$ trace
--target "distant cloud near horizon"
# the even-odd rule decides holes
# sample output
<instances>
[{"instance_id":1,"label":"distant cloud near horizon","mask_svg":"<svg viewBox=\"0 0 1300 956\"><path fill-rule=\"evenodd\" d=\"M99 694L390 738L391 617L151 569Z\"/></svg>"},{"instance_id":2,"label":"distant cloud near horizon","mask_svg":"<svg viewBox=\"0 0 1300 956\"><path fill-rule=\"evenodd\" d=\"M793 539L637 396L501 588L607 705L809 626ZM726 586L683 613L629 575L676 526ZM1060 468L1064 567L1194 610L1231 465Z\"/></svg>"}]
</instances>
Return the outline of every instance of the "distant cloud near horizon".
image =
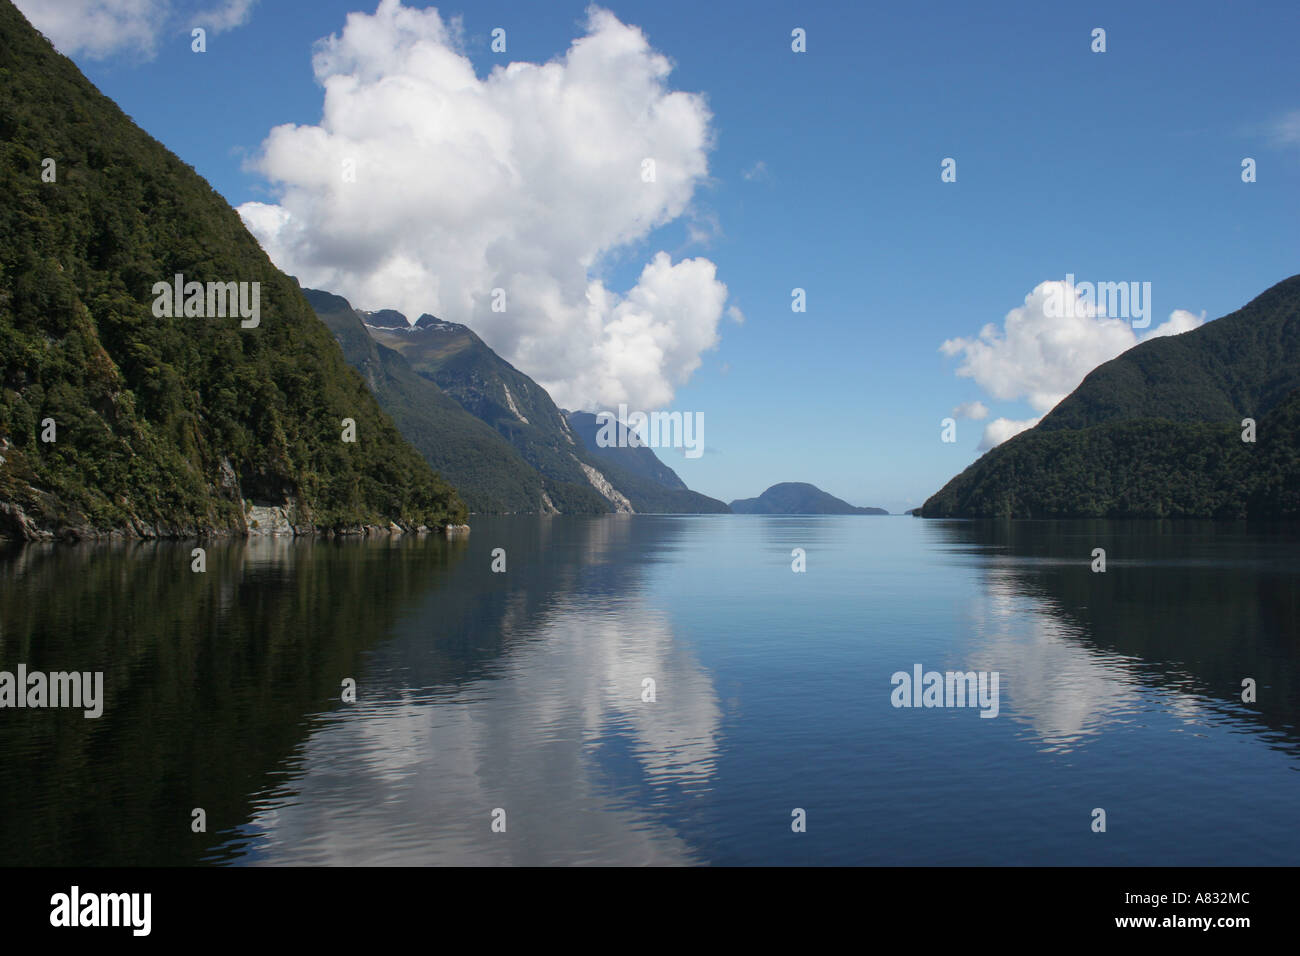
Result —
<instances>
[{"instance_id":1,"label":"distant cloud near horizon","mask_svg":"<svg viewBox=\"0 0 1300 956\"><path fill-rule=\"evenodd\" d=\"M320 126L279 125L269 133L254 167L279 189L278 204L245 203L238 211L276 264L310 285L346 296L362 309L393 307L412 317L427 312L469 325L499 354L543 385L561 407L591 410L626 403L646 411L664 407L700 366L702 353L714 347L729 295L711 260L701 257L673 260L667 251L653 251L629 290L607 288L601 264L640 245L658 227L686 216L695 241L713 236L713 226L691 206L696 189L707 180L712 117L702 96L669 89L670 60L652 48L641 30L594 6L587 10L586 32L547 64L502 61L483 79L460 48L459 23L445 21L434 8L419 10L384 0L373 15L350 13L342 33L319 42L312 63L325 100ZM354 182L341 172L354 163Z\"/></svg>"},{"instance_id":2,"label":"distant cloud near horizon","mask_svg":"<svg viewBox=\"0 0 1300 956\"><path fill-rule=\"evenodd\" d=\"M15 0L15 4L34 26L48 37L59 52L71 57L81 55L95 61L126 53L152 58L164 33L175 32L178 43L190 44L189 30L201 26L211 35L227 31L246 23L257 0L225 0L212 3L188 2L181 0Z\"/></svg>"},{"instance_id":3,"label":"distant cloud near horizon","mask_svg":"<svg viewBox=\"0 0 1300 956\"><path fill-rule=\"evenodd\" d=\"M939 349L946 355L962 358L955 374L973 379L991 397L1001 401L1024 400L1040 417L1020 420L999 417L987 425L979 447L985 451L1033 425L1080 384L1090 371L1147 339L1190 331L1203 323L1205 318L1180 309L1171 313L1169 319L1140 337L1127 319L1108 318L1095 307L1077 298L1076 290L1064 280L1048 280L1037 285L1019 306L1006 314L1001 330L993 322L984 326L977 337L947 339ZM1077 303L1071 315L1053 316L1049 305L1053 300Z\"/></svg>"}]
</instances>

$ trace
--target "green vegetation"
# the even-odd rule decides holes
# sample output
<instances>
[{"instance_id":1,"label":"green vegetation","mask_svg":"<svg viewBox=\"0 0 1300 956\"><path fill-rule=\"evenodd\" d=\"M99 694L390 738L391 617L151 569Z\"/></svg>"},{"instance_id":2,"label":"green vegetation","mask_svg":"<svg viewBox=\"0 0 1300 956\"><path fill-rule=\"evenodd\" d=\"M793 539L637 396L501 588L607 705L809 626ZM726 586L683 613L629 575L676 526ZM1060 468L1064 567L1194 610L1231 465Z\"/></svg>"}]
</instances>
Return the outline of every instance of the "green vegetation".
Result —
<instances>
[{"instance_id":1,"label":"green vegetation","mask_svg":"<svg viewBox=\"0 0 1300 956\"><path fill-rule=\"evenodd\" d=\"M1276 285L1237 312L1182 335L1150 340L1096 369L1037 426L990 451L928 500L920 512L926 517L1145 517L1300 518L1300 275ZM1256 442L1242 441L1242 419L1256 420Z\"/></svg>"},{"instance_id":2,"label":"green vegetation","mask_svg":"<svg viewBox=\"0 0 1300 956\"><path fill-rule=\"evenodd\" d=\"M1274 285L1238 311L1185 334L1149 340L1097 368L1037 426L1044 431L1085 427L1125 419L1236 423L1247 417L1260 419L1300 387L1300 275Z\"/></svg>"},{"instance_id":3,"label":"green vegetation","mask_svg":"<svg viewBox=\"0 0 1300 956\"><path fill-rule=\"evenodd\" d=\"M336 529L389 522L433 527L465 519L464 504L404 441L310 309L295 282L275 269L233 210L202 178L139 128L43 39L7 0L0 0L0 297L0 504L9 534L28 526L83 535L115 530L168 534L244 529L243 501L290 506L294 524ZM243 330L237 318L154 318L152 286L178 274L190 282L260 282L260 326ZM357 442L341 442L344 418L355 420ZM56 421L56 442L41 442L43 419Z\"/></svg>"}]
</instances>

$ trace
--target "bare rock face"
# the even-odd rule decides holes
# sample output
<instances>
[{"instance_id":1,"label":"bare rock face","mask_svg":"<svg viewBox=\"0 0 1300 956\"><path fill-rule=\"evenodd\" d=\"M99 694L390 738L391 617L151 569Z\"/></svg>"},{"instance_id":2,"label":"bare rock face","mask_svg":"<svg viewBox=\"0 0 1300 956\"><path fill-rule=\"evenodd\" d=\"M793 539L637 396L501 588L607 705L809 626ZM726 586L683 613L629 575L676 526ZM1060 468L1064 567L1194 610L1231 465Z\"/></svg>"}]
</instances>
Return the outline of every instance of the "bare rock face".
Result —
<instances>
[{"instance_id":1,"label":"bare rock face","mask_svg":"<svg viewBox=\"0 0 1300 956\"><path fill-rule=\"evenodd\" d=\"M290 519L290 508L286 506L263 506L250 504L245 511L245 519L249 536L294 535L295 529Z\"/></svg>"},{"instance_id":2,"label":"bare rock face","mask_svg":"<svg viewBox=\"0 0 1300 956\"><path fill-rule=\"evenodd\" d=\"M0 535L28 541L51 540L54 536L52 532L39 528L33 520L27 516L19 505L0 501Z\"/></svg>"},{"instance_id":3,"label":"bare rock face","mask_svg":"<svg viewBox=\"0 0 1300 956\"><path fill-rule=\"evenodd\" d=\"M616 489L612 485L599 470L574 458L594 488L614 506L616 513L635 513L630 501Z\"/></svg>"},{"instance_id":4,"label":"bare rock face","mask_svg":"<svg viewBox=\"0 0 1300 956\"><path fill-rule=\"evenodd\" d=\"M223 494L232 497L238 497L240 493L238 478L230 461L227 457L221 461L216 485Z\"/></svg>"}]
</instances>

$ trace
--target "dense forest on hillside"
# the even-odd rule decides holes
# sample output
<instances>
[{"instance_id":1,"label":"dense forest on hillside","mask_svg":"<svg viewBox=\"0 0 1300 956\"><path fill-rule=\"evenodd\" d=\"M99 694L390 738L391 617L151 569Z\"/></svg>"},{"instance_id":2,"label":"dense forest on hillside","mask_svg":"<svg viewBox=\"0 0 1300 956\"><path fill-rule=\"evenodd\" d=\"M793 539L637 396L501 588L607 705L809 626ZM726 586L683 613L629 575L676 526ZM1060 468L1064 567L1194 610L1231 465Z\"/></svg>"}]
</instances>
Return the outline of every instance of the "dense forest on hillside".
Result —
<instances>
[{"instance_id":1,"label":"dense forest on hillside","mask_svg":"<svg viewBox=\"0 0 1300 956\"><path fill-rule=\"evenodd\" d=\"M454 492L401 437L310 309L295 282L275 269L235 212L202 178L139 128L48 44L7 0L0 0L0 279L0 523L0 533L125 531L145 534L244 529L246 502L289 506L295 525L342 529L367 524L440 525L463 520L466 511ZM155 318L153 286L180 273L186 282L260 282L260 321L256 328L241 328L239 318ZM356 443L342 441L345 418L355 421ZM42 441L47 418L55 422L54 441Z\"/></svg>"},{"instance_id":2,"label":"dense forest on hillside","mask_svg":"<svg viewBox=\"0 0 1300 956\"><path fill-rule=\"evenodd\" d=\"M921 512L924 517L1145 517L1300 518L1300 275L1275 285L1239 311L1179 336L1149 340L1096 369L1038 425L989 451L926 502ZM1255 421L1255 442L1243 440L1245 419Z\"/></svg>"}]
</instances>

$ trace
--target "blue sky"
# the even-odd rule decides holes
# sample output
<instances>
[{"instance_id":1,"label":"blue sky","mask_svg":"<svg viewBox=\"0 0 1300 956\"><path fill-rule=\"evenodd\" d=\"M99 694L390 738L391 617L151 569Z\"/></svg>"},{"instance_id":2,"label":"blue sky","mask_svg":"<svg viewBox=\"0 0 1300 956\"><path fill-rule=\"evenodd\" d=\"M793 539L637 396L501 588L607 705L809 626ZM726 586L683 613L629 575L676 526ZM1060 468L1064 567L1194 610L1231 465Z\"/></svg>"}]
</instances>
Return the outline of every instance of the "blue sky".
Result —
<instances>
[{"instance_id":1,"label":"blue sky","mask_svg":"<svg viewBox=\"0 0 1300 956\"><path fill-rule=\"evenodd\" d=\"M900 510L919 504L975 458L990 420L1031 421L1044 411L1027 398L1035 347L1064 348L1031 321L1017 346L1001 330L1005 318L1042 282L1065 279L1150 282L1152 328L1178 310L1217 319L1300 268L1300 73L1295 66L1300 4L1262 4L1246 12L1223 3L945 4L655 3L605 3L620 24L641 28L650 47L672 60L666 90L701 94L708 111L707 175L692 179L684 212L630 241L609 243L588 270L615 294L629 291L657 252L710 261L744 323L711 311L718 340L666 407L704 415L706 454L693 461L670 449L660 454L692 488L725 500L753 496L777 481L809 481L853 503ZM233 205L280 202L282 193L254 163L273 126L321 124L323 93L312 72L313 42L342 30L350 11L374 14L375 2L234 2L241 24L209 35L206 54L191 53L185 3L159 3L152 41L133 38L116 49L87 51L56 22L45 30L134 120L201 173ZM589 29L585 3L545 2L439 6L443 18L463 17L458 46L480 79L505 62L550 62ZM1085 327L1046 371L1074 380L1127 341L1113 326L1094 335ZM987 419L959 419L955 444L940 441L940 421L975 400L988 407ZM999 329L982 361L947 340L973 342L989 322ZM957 182L940 182L941 159L957 160ZM507 54L488 49L495 27L507 30ZM791 29L807 30L807 53L791 52ZM807 312L790 311L794 287L806 289ZM1244 157L1257 160L1257 182L1241 181ZM1106 29L1106 53L1090 51L1095 27ZM400 306L398 302L354 301L361 308ZM475 325L472 315L442 314L445 319ZM974 375L957 375L965 355ZM79 0L72 7L113 6Z\"/></svg>"}]
</instances>

